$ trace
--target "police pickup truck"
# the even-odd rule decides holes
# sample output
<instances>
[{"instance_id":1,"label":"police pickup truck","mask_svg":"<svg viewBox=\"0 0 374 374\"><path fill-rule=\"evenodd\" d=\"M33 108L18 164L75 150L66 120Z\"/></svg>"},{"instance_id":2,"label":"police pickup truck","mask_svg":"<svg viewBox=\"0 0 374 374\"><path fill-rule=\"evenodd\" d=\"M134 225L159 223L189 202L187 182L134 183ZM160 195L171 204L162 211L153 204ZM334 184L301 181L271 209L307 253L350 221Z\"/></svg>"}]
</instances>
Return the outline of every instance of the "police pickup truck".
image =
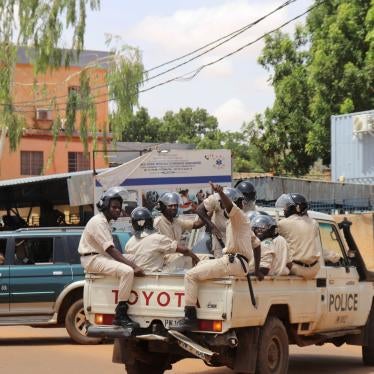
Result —
<instances>
[{"instance_id":1,"label":"police pickup truck","mask_svg":"<svg viewBox=\"0 0 374 374\"><path fill-rule=\"evenodd\" d=\"M321 244L324 251L335 251L342 259L337 263L330 263L321 257L321 268L315 280L305 280L296 276L267 277L261 282L252 277L255 305L251 301L246 278L229 277L205 281L199 285L198 308L199 330L182 334L171 329L183 317L184 297L183 274L152 273L142 278L136 278L131 295L129 313L132 319L140 323L140 328L134 331L111 325L117 298L117 280L87 273L84 291L84 306L89 323L88 336L115 338L113 362L125 364L127 373L163 373L179 360L186 358L198 358L211 366L227 366L236 372L249 373L287 373L288 367L289 343L301 346L329 343L339 346L345 343L362 346L363 364L374 365L374 273L369 270L350 232L350 223L346 220L337 225L331 216L321 213L309 212L319 223Z\"/></svg>"}]
</instances>

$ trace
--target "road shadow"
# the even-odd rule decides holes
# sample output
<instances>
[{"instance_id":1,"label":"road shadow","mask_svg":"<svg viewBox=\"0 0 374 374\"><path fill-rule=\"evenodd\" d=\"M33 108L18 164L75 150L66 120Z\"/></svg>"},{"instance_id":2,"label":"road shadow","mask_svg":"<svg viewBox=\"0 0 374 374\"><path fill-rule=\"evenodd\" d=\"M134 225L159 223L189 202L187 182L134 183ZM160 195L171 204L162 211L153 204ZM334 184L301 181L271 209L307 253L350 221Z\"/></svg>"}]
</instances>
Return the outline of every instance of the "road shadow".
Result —
<instances>
[{"instance_id":1,"label":"road shadow","mask_svg":"<svg viewBox=\"0 0 374 374\"><path fill-rule=\"evenodd\" d=\"M13 338L0 338L0 346L35 346L58 345L71 345L75 343L68 337L30 337L26 338L18 337Z\"/></svg>"},{"instance_id":2,"label":"road shadow","mask_svg":"<svg viewBox=\"0 0 374 374\"><path fill-rule=\"evenodd\" d=\"M13 338L0 338L0 347L3 346L45 346L54 345L58 346L67 345L80 345L76 343L69 337L29 337L25 338L21 337L15 337ZM101 343L105 345L109 344L113 344L113 341L105 341Z\"/></svg>"},{"instance_id":3,"label":"road shadow","mask_svg":"<svg viewBox=\"0 0 374 374\"><path fill-rule=\"evenodd\" d=\"M323 374L327 373L352 374L374 374L374 367L367 367L363 365L361 358L354 357L334 356L299 354L290 356L290 358L288 374ZM235 372L226 367L222 367L213 369L211 368L204 370L199 370L197 374L231 374ZM183 372L187 373L188 371Z\"/></svg>"},{"instance_id":4,"label":"road shadow","mask_svg":"<svg viewBox=\"0 0 374 374\"><path fill-rule=\"evenodd\" d=\"M370 374L374 373L374 367L368 367L363 365L361 357L346 357L339 355L333 356L335 355L315 355L299 354L290 356L289 369L288 374L297 374L301 373L305 374L326 373L353 374Z\"/></svg>"}]
</instances>

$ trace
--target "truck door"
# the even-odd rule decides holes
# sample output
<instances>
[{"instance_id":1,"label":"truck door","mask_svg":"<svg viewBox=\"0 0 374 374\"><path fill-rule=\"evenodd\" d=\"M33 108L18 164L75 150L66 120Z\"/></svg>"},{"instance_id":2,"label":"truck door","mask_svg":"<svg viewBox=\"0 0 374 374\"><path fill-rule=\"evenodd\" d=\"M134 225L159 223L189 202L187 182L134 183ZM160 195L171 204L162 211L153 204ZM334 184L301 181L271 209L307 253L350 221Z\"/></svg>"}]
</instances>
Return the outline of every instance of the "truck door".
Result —
<instances>
[{"instance_id":1,"label":"truck door","mask_svg":"<svg viewBox=\"0 0 374 374\"><path fill-rule=\"evenodd\" d=\"M9 266L6 260L6 251L7 239L0 239L0 253L4 262L0 266L0 316L7 314L9 311Z\"/></svg>"},{"instance_id":2,"label":"truck door","mask_svg":"<svg viewBox=\"0 0 374 374\"><path fill-rule=\"evenodd\" d=\"M319 330L329 330L339 328L349 328L354 327L357 322L357 318L360 313L360 303L363 307L363 303L360 300L359 283L359 277L356 267L350 267L338 229L334 223L320 222L319 225L323 256L324 268L326 276L326 297L323 315L319 324Z\"/></svg>"}]
</instances>

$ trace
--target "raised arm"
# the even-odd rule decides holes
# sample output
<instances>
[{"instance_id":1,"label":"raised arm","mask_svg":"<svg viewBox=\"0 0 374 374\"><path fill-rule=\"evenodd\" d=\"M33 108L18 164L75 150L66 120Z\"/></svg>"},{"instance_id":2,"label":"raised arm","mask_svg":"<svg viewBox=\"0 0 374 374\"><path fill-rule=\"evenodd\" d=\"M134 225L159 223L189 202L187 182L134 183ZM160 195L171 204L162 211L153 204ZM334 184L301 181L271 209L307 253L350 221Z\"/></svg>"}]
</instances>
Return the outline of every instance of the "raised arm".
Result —
<instances>
[{"instance_id":1,"label":"raised arm","mask_svg":"<svg viewBox=\"0 0 374 374\"><path fill-rule=\"evenodd\" d=\"M229 214L233 206L233 203L229 197L223 192L223 188L222 186L217 184L213 184L211 181L210 184L212 188L213 191L218 193L220 197L221 202L224 208L227 212Z\"/></svg>"}]
</instances>

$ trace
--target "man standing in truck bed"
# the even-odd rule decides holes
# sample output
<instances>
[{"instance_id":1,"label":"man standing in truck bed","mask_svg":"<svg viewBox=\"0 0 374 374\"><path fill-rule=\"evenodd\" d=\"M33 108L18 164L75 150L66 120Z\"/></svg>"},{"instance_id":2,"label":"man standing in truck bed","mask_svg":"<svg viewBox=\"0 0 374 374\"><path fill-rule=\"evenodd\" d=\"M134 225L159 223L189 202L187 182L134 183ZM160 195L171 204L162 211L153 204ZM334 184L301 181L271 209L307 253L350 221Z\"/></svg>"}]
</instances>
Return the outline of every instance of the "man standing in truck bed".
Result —
<instances>
[{"instance_id":1,"label":"man standing in truck bed","mask_svg":"<svg viewBox=\"0 0 374 374\"><path fill-rule=\"evenodd\" d=\"M198 291L198 282L204 280L218 278L225 276L243 276L248 272L254 270L258 279L263 280L263 275L259 269L261 254L260 240L254 234L252 230L247 216L242 209L243 195L239 190L232 188L225 188L225 191L222 186L211 183L212 189L219 194L223 206L228 214L229 220L227 227L226 234L227 239L223 257L217 259L206 261L187 271L184 278L185 292L185 317L175 329L179 331L190 331L198 329L198 324L196 310ZM249 269L249 264L254 256L254 269ZM243 262L247 271L243 271Z\"/></svg>"},{"instance_id":2,"label":"man standing in truck bed","mask_svg":"<svg viewBox=\"0 0 374 374\"><path fill-rule=\"evenodd\" d=\"M114 319L112 324L128 327L135 328L139 325L130 319L127 314L129 297L132 288L134 275L140 276L144 275L143 270L124 257L120 251L115 248L111 228L109 222L112 220L117 220L121 214L123 199L119 193L127 191L120 187L112 187L103 194L97 205L100 212L89 220L82 234L78 250L81 256L81 263L86 272L99 273L119 278L119 284L118 303Z\"/></svg>"}]
</instances>

